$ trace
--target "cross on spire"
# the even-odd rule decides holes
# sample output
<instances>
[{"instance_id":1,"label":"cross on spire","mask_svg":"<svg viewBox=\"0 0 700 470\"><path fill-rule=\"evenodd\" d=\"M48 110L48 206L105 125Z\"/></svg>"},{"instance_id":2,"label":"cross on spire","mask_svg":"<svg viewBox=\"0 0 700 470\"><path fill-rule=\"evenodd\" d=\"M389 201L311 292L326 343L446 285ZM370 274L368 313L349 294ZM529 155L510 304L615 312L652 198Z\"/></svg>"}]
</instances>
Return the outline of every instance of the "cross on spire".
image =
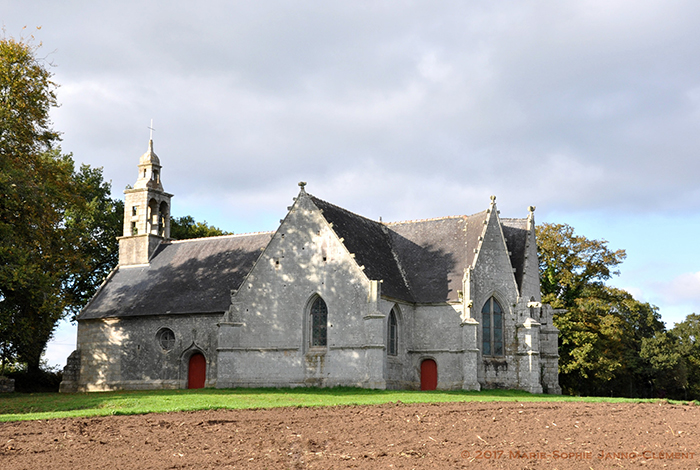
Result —
<instances>
[{"instance_id":1,"label":"cross on spire","mask_svg":"<svg viewBox=\"0 0 700 470\"><path fill-rule=\"evenodd\" d=\"M153 141L152 140L152 134L155 129L152 127L153 123L153 119L151 119L149 128L150 130L150 135L149 140Z\"/></svg>"}]
</instances>

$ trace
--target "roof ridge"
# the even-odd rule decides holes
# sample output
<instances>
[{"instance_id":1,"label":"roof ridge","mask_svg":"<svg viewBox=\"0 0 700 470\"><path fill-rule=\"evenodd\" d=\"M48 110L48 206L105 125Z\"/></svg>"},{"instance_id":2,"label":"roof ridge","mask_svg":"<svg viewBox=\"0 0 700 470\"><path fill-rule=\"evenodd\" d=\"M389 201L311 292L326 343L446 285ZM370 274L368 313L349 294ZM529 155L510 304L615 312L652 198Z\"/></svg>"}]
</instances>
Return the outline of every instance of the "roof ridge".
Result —
<instances>
[{"instance_id":1,"label":"roof ridge","mask_svg":"<svg viewBox=\"0 0 700 470\"><path fill-rule=\"evenodd\" d=\"M334 207L345 212L362 219L372 222L376 224L382 225L384 223L369 218L361 215L342 207L319 198L310 194L307 195L313 200L314 199Z\"/></svg>"},{"instance_id":2,"label":"roof ridge","mask_svg":"<svg viewBox=\"0 0 700 470\"><path fill-rule=\"evenodd\" d=\"M423 222L440 220L451 219L456 219L460 218L464 219L470 216L464 215L453 215L451 216L446 216L430 218L422 219L413 219L400 221L388 222L383 222L383 224L388 225L406 224L411 223Z\"/></svg>"},{"instance_id":3,"label":"roof ridge","mask_svg":"<svg viewBox=\"0 0 700 470\"><path fill-rule=\"evenodd\" d=\"M232 234L216 236L194 238L179 240L172 239L167 242L173 244L182 243L196 241L208 240L217 239L232 238L249 236L254 235L273 234L273 231L262 231L260 232L253 232Z\"/></svg>"}]
</instances>

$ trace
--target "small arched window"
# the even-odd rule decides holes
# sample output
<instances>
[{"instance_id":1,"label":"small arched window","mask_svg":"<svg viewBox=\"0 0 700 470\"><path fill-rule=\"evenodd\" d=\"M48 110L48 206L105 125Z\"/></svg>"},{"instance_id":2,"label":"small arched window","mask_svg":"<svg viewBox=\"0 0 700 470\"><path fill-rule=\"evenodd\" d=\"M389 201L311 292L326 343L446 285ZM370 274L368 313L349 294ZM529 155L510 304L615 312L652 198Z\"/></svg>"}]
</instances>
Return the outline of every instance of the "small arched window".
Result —
<instances>
[{"instance_id":1,"label":"small arched window","mask_svg":"<svg viewBox=\"0 0 700 470\"><path fill-rule=\"evenodd\" d=\"M158 236L166 236L166 221L168 217L168 206L166 202L162 202L159 207L158 214Z\"/></svg>"},{"instance_id":2,"label":"small arched window","mask_svg":"<svg viewBox=\"0 0 700 470\"><path fill-rule=\"evenodd\" d=\"M482 333L483 343L482 353L486 356L503 356L503 321L502 308L495 298L491 297L484 305L482 309Z\"/></svg>"},{"instance_id":3,"label":"small arched window","mask_svg":"<svg viewBox=\"0 0 700 470\"><path fill-rule=\"evenodd\" d=\"M311 325L311 336L310 347L327 347L327 307L322 298L318 297L314 301L310 309Z\"/></svg>"},{"instance_id":4,"label":"small arched window","mask_svg":"<svg viewBox=\"0 0 700 470\"><path fill-rule=\"evenodd\" d=\"M398 327L397 316L394 308L389 315L388 323L387 354L393 356L398 355Z\"/></svg>"},{"instance_id":5,"label":"small arched window","mask_svg":"<svg viewBox=\"0 0 700 470\"><path fill-rule=\"evenodd\" d=\"M147 233L158 234L158 227L159 213L158 202L154 199L150 199L148 206L148 220Z\"/></svg>"}]
</instances>

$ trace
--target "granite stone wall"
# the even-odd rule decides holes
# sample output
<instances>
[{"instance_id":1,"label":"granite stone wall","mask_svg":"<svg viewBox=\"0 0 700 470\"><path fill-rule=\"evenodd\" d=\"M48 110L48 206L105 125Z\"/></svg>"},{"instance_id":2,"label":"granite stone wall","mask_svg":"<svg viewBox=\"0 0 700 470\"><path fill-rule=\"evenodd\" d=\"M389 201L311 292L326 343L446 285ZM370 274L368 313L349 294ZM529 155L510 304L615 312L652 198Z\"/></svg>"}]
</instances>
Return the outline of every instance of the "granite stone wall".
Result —
<instances>
[{"instance_id":1,"label":"granite stone wall","mask_svg":"<svg viewBox=\"0 0 700 470\"><path fill-rule=\"evenodd\" d=\"M384 323L387 312L379 311L378 300L380 295L378 283L372 284L317 209L308 198L300 198L292 208L241 288L233 294L231 308L219 324L219 358L217 387L247 386L329 386L340 385L385 388L384 367L385 342ZM318 296L324 301L328 311L326 346L311 346L310 307Z\"/></svg>"},{"instance_id":2,"label":"granite stone wall","mask_svg":"<svg viewBox=\"0 0 700 470\"><path fill-rule=\"evenodd\" d=\"M80 391L100 391L124 389L154 389L187 388L188 361L191 355L198 352L205 356L207 365L206 386L215 386L217 377L216 324L221 314L201 314L197 315L157 315L146 317L131 317L116 319L80 320L78 327L78 349L80 353L80 376L76 389ZM172 336L162 337L166 329L172 332Z\"/></svg>"}]
</instances>

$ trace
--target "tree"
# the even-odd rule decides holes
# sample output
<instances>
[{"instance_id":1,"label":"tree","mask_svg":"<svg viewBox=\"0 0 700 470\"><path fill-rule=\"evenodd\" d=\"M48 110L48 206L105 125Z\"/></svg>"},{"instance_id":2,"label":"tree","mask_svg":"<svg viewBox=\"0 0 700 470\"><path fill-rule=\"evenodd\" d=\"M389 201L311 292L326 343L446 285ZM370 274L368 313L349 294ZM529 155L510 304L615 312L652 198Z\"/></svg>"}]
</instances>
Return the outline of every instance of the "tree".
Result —
<instances>
[{"instance_id":1,"label":"tree","mask_svg":"<svg viewBox=\"0 0 700 470\"><path fill-rule=\"evenodd\" d=\"M605 285L605 281L619 272L614 269L626 258L624 250L610 250L605 240L592 240L576 234L573 228L565 224L544 224L537 227L538 249L543 300L556 308L567 309L564 313L555 315L554 324L560 331L559 359L560 383L565 391L572 394L640 396L651 392L643 386L649 382L649 360L640 356L643 340L665 330L656 307L636 300L628 292Z\"/></svg>"},{"instance_id":2,"label":"tree","mask_svg":"<svg viewBox=\"0 0 700 470\"><path fill-rule=\"evenodd\" d=\"M65 288L71 299L68 308L74 314L88 302L103 280L118 263L119 249L117 238L123 234L124 205L123 201L110 199L111 185L103 180L102 169L83 165L72 177L81 202L70 207L65 214L65 226L70 235L73 250L80 253L79 264L73 272L67 272L63 280Z\"/></svg>"},{"instance_id":3,"label":"tree","mask_svg":"<svg viewBox=\"0 0 700 470\"><path fill-rule=\"evenodd\" d=\"M688 375L685 359L679 351L678 339L673 333L664 331L651 338L643 338L640 355L643 359L647 360L650 366L650 381L653 385L657 396L668 396L674 398L687 398Z\"/></svg>"},{"instance_id":4,"label":"tree","mask_svg":"<svg viewBox=\"0 0 700 470\"><path fill-rule=\"evenodd\" d=\"M700 401L700 315L694 313L687 316L684 321L675 325L670 332L677 340L677 349L679 354L684 358L687 374L688 388L687 392L689 397Z\"/></svg>"},{"instance_id":5,"label":"tree","mask_svg":"<svg viewBox=\"0 0 700 470\"><path fill-rule=\"evenodd\" d=\"M76 173L71 155L63 155L58 145L60 135L52 129L49 114L51 107L56 106L55 87L45 63L36 57L37 48L30 43L5 38L0 41L0 342L1 366L13 361L25 363L29 371L38 370L42 353L58 321L69 313L77 311L93 293L98 283L97 278L114 265L114 247L105 238L112 238L114 218L120 206L109 198L109 185L103 182L101 171L84 166Z\"/></svg>"},{"instance_id":6,"label":"tree","mask_svg":"<svg viewBox=\"0 0 700 470\"><path fill-rule=\"evenodd\" d=\"M172 239L179 240L227 235L231 235L231 232L227 232L213 226L209 226L206 221L202 222L196 222L192 216L187 215L182 217L171 219L170 236Z\"/></svg>"},{"instance_id":7,"label":"tree","mask_svg":"<svg viewBox=\"0 0 700 470\"><path fill-rule=\"evenodd\" d=\"M22 356L33 355L25 347L41 326L33 322L26 312L44 310L51 316L61 309L46 293L57 281L54 275L44 270L56 261L49 256L48 249L56 244L53 231L47 228L59 225L61 213L71 195L68 187L72 168L70 162L51 151L60 137L50 128L49 109L57 104L51 74L35 57L36 47L10 38L0 41L0 269L0 341L3 352L3 365L9 356Z\"/></svg>"},{"instance_id":8,"label":"tree","mask_svg":"<svg viewBox=\"0 0 700 470\"><path fill-rule=\"evenodd\" d=\"M53 147L59 139L59 134L50 128L49 109L57 104L54 90L56 86L51 80L51 74L44 64L36 57L37 47L25 42L17 41L12 38L0 39L0 123L0 147L3 159L12 160L30 165L38 154Z\"/></svg>"},{"instance_id":9,"label":"tree","mask_svg":"<svg viewBox=\"0 0 700 470\"><path fill-rule=\"evenodd\" d=\"M620 272L613 269L627 257L624 250L613 251L608 248L606 240L592 240L575 234L573 227L566 224L546 224L537 227L537 236L542 294L545 302L551 303L554 308L568 308L574 306L577 299L585 297L593 290L602 287L604 282Z\"/></svg>"}]
</instances>

